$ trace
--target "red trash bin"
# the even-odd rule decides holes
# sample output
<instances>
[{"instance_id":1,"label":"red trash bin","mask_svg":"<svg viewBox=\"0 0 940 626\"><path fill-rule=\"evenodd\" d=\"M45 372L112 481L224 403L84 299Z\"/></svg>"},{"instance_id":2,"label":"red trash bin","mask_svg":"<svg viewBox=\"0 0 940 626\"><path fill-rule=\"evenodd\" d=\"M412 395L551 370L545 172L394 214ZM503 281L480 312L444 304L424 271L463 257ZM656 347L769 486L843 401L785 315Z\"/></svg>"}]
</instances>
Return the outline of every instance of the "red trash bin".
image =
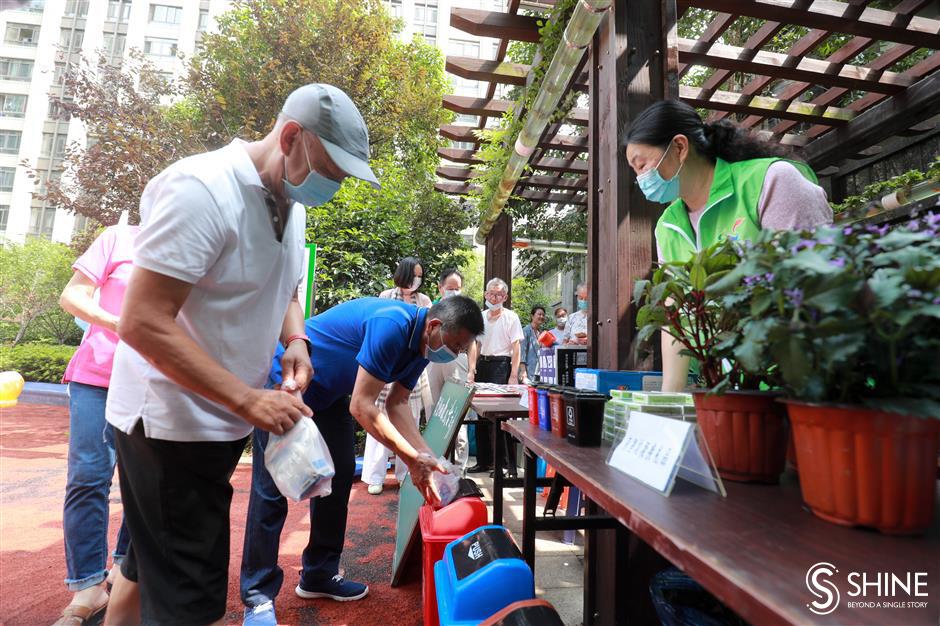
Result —
<instances>
[{"instance_id":1,"label":"red trash bin","mask_svg":"<svg viewBox=\"0 0 940 626\"><path fill-rule=\"evenodd\" d=\"M488 523L488 513L485 503L478 497L461 498L442 508L437 510L426 504L419 509L419 522L422 538L423 591L424 621L425 626L439 626L438 605L436 595L434 577L434 564L443 558L447 544Z\"/></svg>"},{"instance_id":2,"label":"red trash bin","mask_svg":"<svg viewBox=\"0 0 940 626\"><path fill-rule=\"evenodd\" d=\"M549 391L549 395L551 423L551 431L554 436L561 438L565 438L567 433L566 424L566 415L564 393L564 387L555 387Z\"/></svg>"},{"instance_id":3,"label":"red trash bin","mask_svg":"<svg viewBox=\"0 0 940 626\"><path fill-rule=\"evenodd\" d=\"M535 384L530 384L528 387L528 408L529 420L531 424L538 426L539 422L538 411L538 396L537 392L538 390Z\"/></svg>"}]
</instances>

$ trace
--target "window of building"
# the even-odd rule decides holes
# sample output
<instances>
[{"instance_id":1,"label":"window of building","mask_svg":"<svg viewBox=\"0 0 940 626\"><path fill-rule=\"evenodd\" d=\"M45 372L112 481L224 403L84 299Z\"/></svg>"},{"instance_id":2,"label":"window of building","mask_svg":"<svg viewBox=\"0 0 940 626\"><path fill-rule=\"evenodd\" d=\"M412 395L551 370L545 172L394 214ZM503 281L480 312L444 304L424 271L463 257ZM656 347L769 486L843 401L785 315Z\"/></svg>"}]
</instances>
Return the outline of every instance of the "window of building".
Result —
<instances>
[{"instance_id":1,"label":"window of building","mask_svg":"<svg viewBox=\"0 0 940 626\"><path fill-rule=\"evenodd\" d=\"M469 142L451 142L451 147L455 149L464 150L476 150L476 144Z\"/></svg>"},{"instance_id":2,"label":"window of building","mask_svg":"<svg viewBox=\"0 0 940 626\"><path fill-rule=\"evenodd\" d=\"M47 115L48 119L55 120L68 121L71 117L70 113L62 106L62 103L56 100L50 99Z\"/></svg>"},{"instance_id":3,"label":"window of building","mask_svg":"<svg viewBox=\"0 0 940 626\"><path fill-rule=\"evenodd\" d=\"M470 125L476 125L480 122L478 116L474 115L461 114L457 114L455 118L455 123L459 125L459 124Z\"/></svg>"},{"instance_id":4,"label":"window of building","mask_svg":"<svg viewBox=\"0 0 940 626\"><path fill-rule=\"evenodd\" d=\"M197 28L200 32L208 30L209 20L209 14L208 9L200 9Z\"/></svg>"},{"instance_id":5,"label":"window of building","mask_svg":"<svg viewBox=\"0 0 940 626\"><path fill-rule=\"evenodd\" d=\"M425 24L437 24L438 18L438 10L437 3L433 1L425 1L419 0L415 4L415 22Z\"/></svg>"},{"instance_id":6,"label":"window of building","mask_svg":"<svg viewBox=\"0 0 940 626\"><path fill-rule=\"evenodd\" d=\"M402 0L389 0L387 7L390 15L395 18L403 18L403 11Z\"/></svg>"},{"instance_id":7,"label":"window of building","mask_svg":"<svg viewBox=\"0 0 940 626\"><path fill-rule=\"evenodd\" d=\"M0 232L6 232L7 228L9 213L10 208L9 205L0 205Z\"/></svg>"},{"instance_id":8,"label":"window of building","mask_svg":"<svg viewBox=\"0 0 940 626\"><path fill-rule=\"evenodd\" d=\"M53 207L32 207L29 228L27 235L36 236L47 238L51 238L55 221L56 209Z\"/></svg>"},{"instance_id":9,"label":"window of building","mask_svg":"<svg viewBox=\"0 0 940 626\"><path fill-rule=\"evenodd\" d=\"M89 220L88 216L76 214L74 219L73 226L73 237L85 231L88 226Z\"/></svg>"},{"instance_id":10,"label":"window of building","mask_svg":"<svg viewBox=\"0 0 940 626\"><path fill-rule=\"evenodd\" d=\"M12 192L16 169L13 167L0 167L0 192Z\"/></svg>"},{"instance_id":11,"label":"window of building","mask_svg":"<svg viewBox=\"0 0 940 626\"><path fill-rule=\"evenodd\" d=\"M480 43L475 41L451 39L450 44L450 53L455 56L460 56L474 58L480 58Z\"/></svg>"},{"instance_id":12,"label":"window of building","mask_svg":"<svg viewBox=\"0 0 940 626\"><path fill-rule=\"evenodd\" d=\"M0 93L0 117L5 117L22 118L25 114L27 99L27 95L17 94L4 94Z\"/></svg>"},{"instance_id":13,"label":"window of building","mask_svg":"<svg viewBox=\"0 0 940 626\"><path fill-rule=\"evenodd\" d=\"M126 44L126 35L121 34L117 35L110 33L105 33L103 39L103 49L110 55L123 55Z\"/></svg>"},{"instance_id":14,"label":"window of building","mask_svg":"<svg viewBox=\"0 0 940 626\"><path fill-rule=\"evenodd\" d=\"M109 0L107 16L107 20L114 20L127 21L129 18L131 10L131 0Z\"/></svg>"},{"instance_id":15,"label":"window of building","mask_svg":"<svg viewBox=\"0 0 940 626\"><path fill-rule=\"evenodd\" d=\"M48 182L50 181L57 182L61 179L62 171L57 169L50 172L43 172L39 173L36 186L36 191L33 193L45 194L49 191Z\"/></svg>"},{"instance_id":16,"label":"window of building","mask_svg":"<svg viewBox=\"0 0 940 626\"><path fill-rule=\"evenodd\" d=\"M4 42L8 44L27 46L37 46L40 28L38 25L14 23L8 23L6 27Z\"/></svg>"},{"instance_id":17,"label":"window of building","mask_svg":"<svg viewBox=\"0 0 940 626\"><path fill-rule=\"evenodd\" d=\"M65 16L86 17L89 9L89 0L67 0L66 2L64 14Z\"/></svg>"},{"instance_id":18,"label":"window of building","mask_svg":"<svg viewBox=\"0 0 940 626\"><path fill-rule=\"evenodd\" d=\"M150 22L155 23L168 24L175 25L181 22L183 9L180 7L166 5L152 4L150 7Z\"/></svg>"},{"instance_id":19,"label":"window of building","mask_svg":"<svg viewBox=\"0 0 940 626\"><path fill-rule=\"evenodd\" d=\"M46 0L27 0L23 6L19 6L17 10L29 12L40 13L44 12Z\"/></svg>"},{"instance_id":20,"label":"window of building","mask_svg":"<svg viewBox=\"0 0 940 626\"><path fill-rule=\"evenodd\" d=\"M0 58L0 80L23 81L30 81L31 79L34 64L32 60L9 58Z\"/></svg>"},{"instance_id":21,"label":"window of building","mask_svg":"<svg viewBox=\"0 0 940 626\"><path fill-rule=\"evenodd\" d=\"M161 38L145 38L144 47L144 52L148 55L170 57L175 56L177 52L177 40Z\"/></svg>"},{"instance_id":22,"label":"window of building","mask_svg":"<svg viewBox=\"0 0 940 626\"><path fill-rule=\"evenodd\" d=\"M78 29L63 28L60 32L59 45L61 48L72 51L76 51L81 49L83 42L84 34L84 30Z\"/></svg>"},{"instance_id":23,"label":"window of building","mask_svg":"<svg viewBox=\"0 0 940 626\"><path fill-rule=\"evenodd\" d=\"M4 130L0 130L0 153L5 154L18 154L20 146L21 136L21 131Z\"/></svg>"},{"instance_id":24,"label":"window of building","mask_svg":"<svg viewBox=\"0 0 940 626\"><path fill-rule=\"evenodd\" d=\"M65 150L67 135L60 133L43 133L43 138L41 152L41 156L57 158L63 158L65 154Z\"/></svg>"}]
</instances>

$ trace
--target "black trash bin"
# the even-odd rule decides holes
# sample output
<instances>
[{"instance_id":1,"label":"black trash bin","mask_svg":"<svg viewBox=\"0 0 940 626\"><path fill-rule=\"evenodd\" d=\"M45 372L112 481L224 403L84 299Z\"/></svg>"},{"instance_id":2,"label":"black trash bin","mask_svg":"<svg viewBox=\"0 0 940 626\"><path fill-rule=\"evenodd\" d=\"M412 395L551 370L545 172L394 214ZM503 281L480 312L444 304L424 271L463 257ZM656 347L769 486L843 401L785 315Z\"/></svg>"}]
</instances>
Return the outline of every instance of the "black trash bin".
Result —
<instances>
[{"instance_id":1,"label":"black trash bin","mask_svg":"<svg viewBox=\"0 0 940 626\"><path fill-rule=\"evenodd\" d=\"M575 445L585 447L595 447L600 446L604 408L607 398L605 394L585 390L573 389L566 389L564 393L565 404L567 440Z\"/></svg>"}]
</instances>

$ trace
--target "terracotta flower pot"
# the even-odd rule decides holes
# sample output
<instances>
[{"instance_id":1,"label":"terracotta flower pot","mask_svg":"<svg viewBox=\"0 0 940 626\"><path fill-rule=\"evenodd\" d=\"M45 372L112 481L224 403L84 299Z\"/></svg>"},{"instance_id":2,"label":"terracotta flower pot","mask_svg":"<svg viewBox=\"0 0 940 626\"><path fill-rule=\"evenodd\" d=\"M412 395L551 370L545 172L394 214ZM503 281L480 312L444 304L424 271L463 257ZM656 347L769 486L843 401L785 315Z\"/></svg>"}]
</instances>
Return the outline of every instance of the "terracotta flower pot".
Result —
<instances>
[{"instance_id":1,"label":"terracotta flower pot","mask_svg":"<svg viewBox=\"0 0 940 626\"><path fill-rule=\"evenodd\" d=\"M777 484L784 468L788 439L788 431L785 408L776 400L777 394L761 392L729 392L723 395L708 395L703 391L694 393L697 420L722 478L734 481Z\"/></svg>"},{"instance_id":2,"label":"terracotta flower pot","mask_svg":"<svg viewBox=\"0 0 940 626\"><path fill-rule=\"evenodd\" d=\"M912 534L922 532L930 525L936 491L937 456L940 449L940 421L896 414L860 407L813 404L788 400L787 407L794 433L803 499L816 516L836 524L868 526L888 534Z\"/></svg>"}]
</instances>

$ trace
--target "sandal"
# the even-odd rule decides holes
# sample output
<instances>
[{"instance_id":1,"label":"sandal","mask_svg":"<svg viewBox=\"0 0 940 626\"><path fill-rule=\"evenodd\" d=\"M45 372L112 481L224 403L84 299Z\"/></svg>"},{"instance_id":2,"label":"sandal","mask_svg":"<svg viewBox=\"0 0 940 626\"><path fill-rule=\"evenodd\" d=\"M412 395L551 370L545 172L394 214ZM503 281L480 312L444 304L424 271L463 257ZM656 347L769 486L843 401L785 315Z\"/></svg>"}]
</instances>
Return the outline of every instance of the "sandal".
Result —
<instances>
[{"instance_id":1,"label":"sandal","mask_svg":"<svg viewBox=\"0 0 940 626\"><path fill-rule=\"evenodd\" d=\"M98 607L89 607L75 604L71 604L64 609L61 616L52 626L83 626L93 618L102 613L108 607L106 602Z\"/></svg>"}]
</instances>

